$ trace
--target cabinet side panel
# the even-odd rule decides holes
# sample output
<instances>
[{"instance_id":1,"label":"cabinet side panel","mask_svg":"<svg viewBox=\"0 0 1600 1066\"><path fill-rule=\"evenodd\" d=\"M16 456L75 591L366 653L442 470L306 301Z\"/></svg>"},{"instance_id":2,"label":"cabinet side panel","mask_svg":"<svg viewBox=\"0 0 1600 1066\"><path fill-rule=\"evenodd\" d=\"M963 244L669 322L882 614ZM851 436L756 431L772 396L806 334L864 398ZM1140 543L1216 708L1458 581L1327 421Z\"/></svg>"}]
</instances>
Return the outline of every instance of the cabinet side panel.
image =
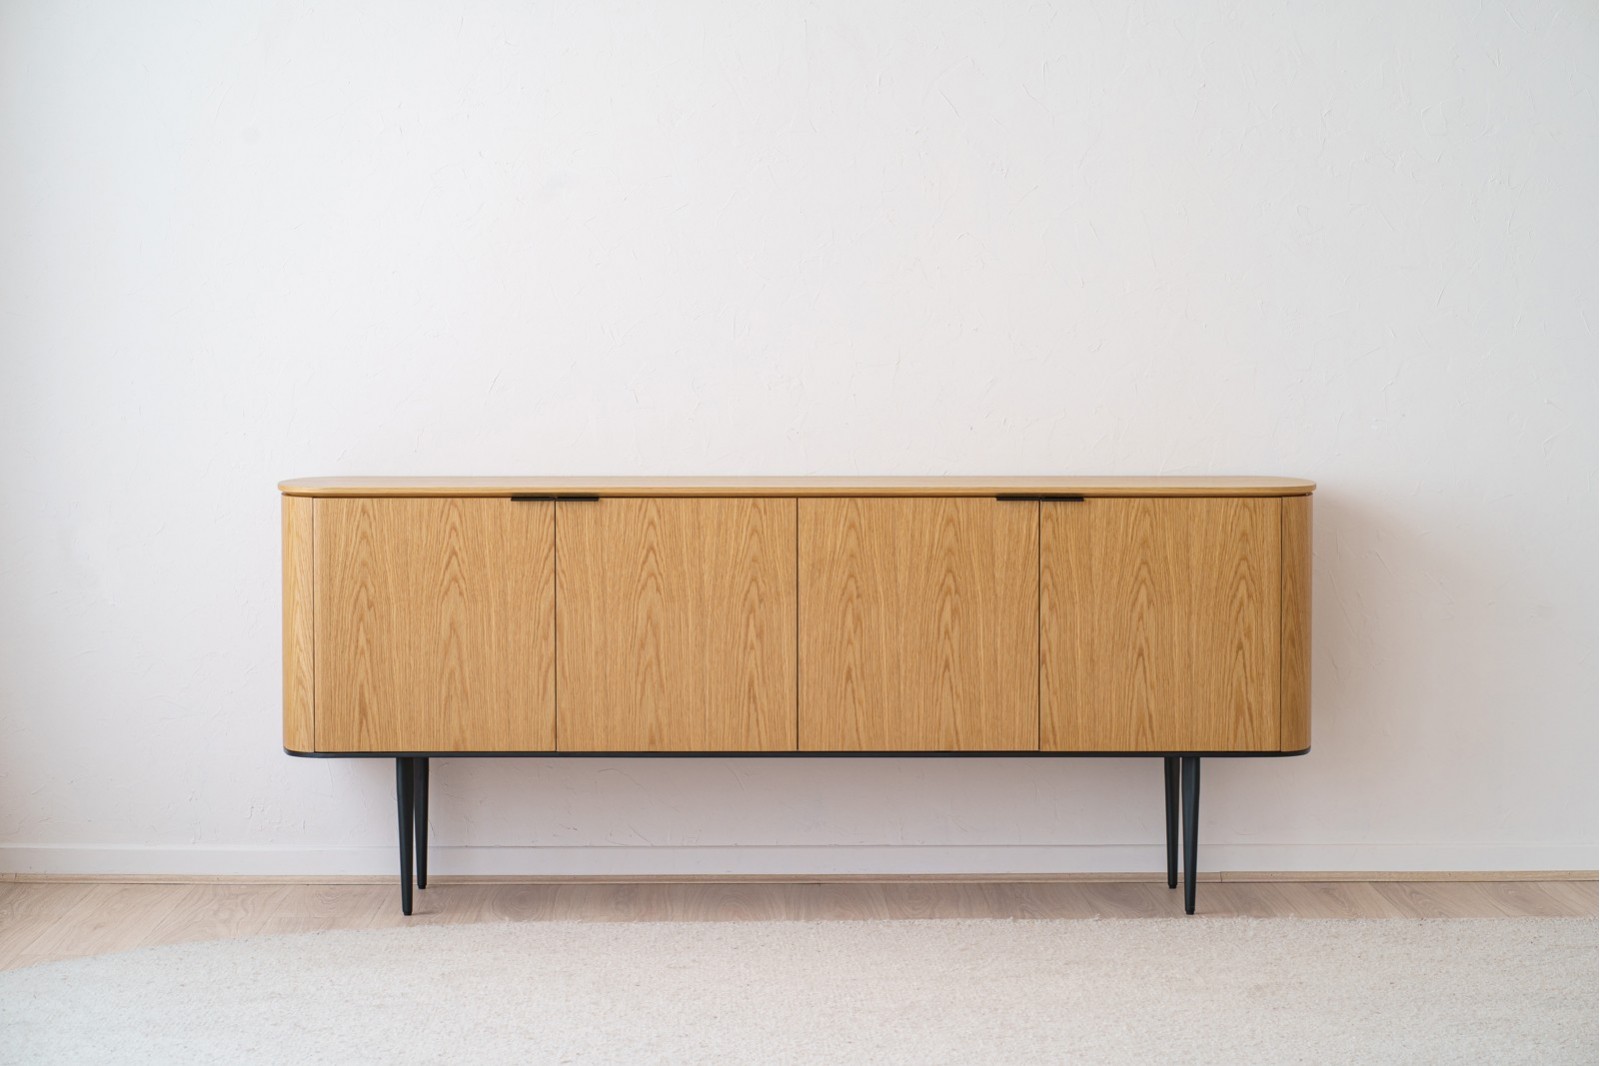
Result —
<instances>
[{"instance_id":1,"label":"cabinet side panel","mask_svg":"<svg viewBox=\"0 0 1600 1066\"><path fill-rule=\"evenodd\" d=\"M283 716L283 744L286 749L296 752L315 751L314 711L313 596L314 564L313 523L314 502L311 498L284 496L282 500Z\"/></svg>"},{"instance_id":2,"label":"cabinet side panel","mask_svg":"<svg viewBox=\"0 0 1600 1066\"><path fill-rule=\"evenodd\" d=\"M548 751L554 749L554 505L498 499L350 499L316 499L315 633L318 749L324 751Z\"/></svg>"},{"instance_id":3,"label":"cabinet side panel","mask_svg":"<svg viewBox=\"0 0 1600 1066\"><path fill-rule=\"evenodd\" d=\"M1280 751L1302 751L1310 747L1311 682L1312 496L1284 498L1282 518L1282 676L1280 696L1281 720Z\"/></svg>"}]
</instances>

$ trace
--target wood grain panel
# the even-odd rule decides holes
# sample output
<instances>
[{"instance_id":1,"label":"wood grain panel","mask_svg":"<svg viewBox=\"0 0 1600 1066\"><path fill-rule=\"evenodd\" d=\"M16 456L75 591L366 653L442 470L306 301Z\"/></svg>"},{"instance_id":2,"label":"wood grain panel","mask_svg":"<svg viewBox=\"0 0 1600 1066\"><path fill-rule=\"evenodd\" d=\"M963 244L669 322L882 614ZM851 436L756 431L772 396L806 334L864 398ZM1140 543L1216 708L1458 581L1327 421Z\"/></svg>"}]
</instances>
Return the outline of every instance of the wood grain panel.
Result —
<instances>
[{"instance_id":1,"label":"wood grain panel","mask_svg":"<svg viewBox=\"0 0 1600 1066\"><path fill-rule=\"evenodd\" d=\"M1311 675L1312 502L1310 496L1282 499L1282 676L1280 692L1281 722L1280 751L1303 751L1311 746Z\"/></svg>"},{"instance_id":2,"label":"wood grain panel","mask_svg":"<svg viewBox=\"0 0 1600 1066\"><path fill-rule=\"evenodd\" d=\"M851 498L800 500L800 747L812 751L1033 750L1038 744L1038 503L956 498L899 499Z\"/></svg>"},{"instance_id":3,"label":"wood grain panel","mask_svg":"<svg viewBox=\"0 0 1600 1066\"><path fill-rule=\"evenodd\" d=\"M509 477L356 477L291 479L281 482L279 488L288 494L336 497L451 497L572 494L617 497L814 497L859 496L912 497L991 497L1002 494L1067 494L1115 497L1271 497L1311 493L1315 483L1302 479L1275 477L1199 477L1014 476L1008 477Z\"/></svg>"},{"instance_id":4,"label":"wood grain panel","mask_svg":"<svg viewBox=\"0 0 1600 1066\"><path fill-rule=\"evenodd\" d=\"M1041 739L1045 751L1246 751L1279 750L1280 500L1235 499L1127 499L1041 504Z\"/></svg>"},{"instance_id":5,"label":"wood grain panel","mask_svg":"<svg viewBox=\"0 0 1600 1066\"><path fill-rule=\"evenodd\" d=\"M557 504L558 640L558 743L562 751L782 751L795 749L796 714L795 501L791 499L606 499Z\"/></svg>"},{"instance_id":6,"label":"wood grain panel","mask_svg":"<svg viewBox=\"0 0 1600 1066\"><path fill-rule=\"evenodd\" d=\"M493 499L320 499L315 502L316 737L319 751L536 751L554 748L554 504Z\"/></svg>"},{"instance_id":7,"label":"wood grain panel","mask_svg":"<svg viewBox=\"0 0 1600 1066\"><path fill-rule=\"evenodd\" d=\"M282 501L283 719L283 746L294 753L315 751L314 712L313 589L314 568L313 545L313 500L286 496Z\"/></svg>"}]
</instances>

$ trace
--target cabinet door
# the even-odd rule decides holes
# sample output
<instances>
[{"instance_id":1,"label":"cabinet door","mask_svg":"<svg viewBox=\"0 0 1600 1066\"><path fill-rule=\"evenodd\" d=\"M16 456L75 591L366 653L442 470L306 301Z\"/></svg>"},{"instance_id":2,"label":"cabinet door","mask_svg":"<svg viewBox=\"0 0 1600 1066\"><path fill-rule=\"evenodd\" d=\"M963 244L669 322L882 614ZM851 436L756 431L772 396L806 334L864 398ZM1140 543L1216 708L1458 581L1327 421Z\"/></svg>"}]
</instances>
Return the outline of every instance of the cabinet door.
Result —
<instances>
[{"instance_id":1,"label":"cabinet door","mask_svg":"<svg viewBox=\"0 0 1600 1066\"><path fill-rule=\"evenodd\" d=\"M1038 503L987 498L828 498L800 500L800 745L803 750L880 751L1032 750L1038 745Z\"/></svg>"},{"instance_id":2,"label":"cabinet door","mask_svg":"<svg viewBox=\"0 0 1600 1066\"><path fill-rule=\"evenodd\" d=\"M1046 502L1041 505L1041 738L1045 751L1253 751L1279 748L1280 500L1275 498L1093 499L1081 502Z\"/></svg>"},{"instance_id":3,"label":"cabinet door","mask_svg":"<svg viewBox=\"0 0 1600 1066\"><path fill-rule=\"evenodd\" d=\"M794 499L608 498L595 502L566 502L557 506L559 750L566 751L783 751L795 748L795 503Z\"/></svg>"},{"instance_id":4,"label":"cabinet door","mask_svg":"<svg viewBox=\"0 0 1600 1066\"><path fill-rule=\"evenodd\" d=\"M530 751L554 749L553 504L499 499L327 499L316 500L314 518L315 731L318 751Z\"/></svg>"}]
</instances>

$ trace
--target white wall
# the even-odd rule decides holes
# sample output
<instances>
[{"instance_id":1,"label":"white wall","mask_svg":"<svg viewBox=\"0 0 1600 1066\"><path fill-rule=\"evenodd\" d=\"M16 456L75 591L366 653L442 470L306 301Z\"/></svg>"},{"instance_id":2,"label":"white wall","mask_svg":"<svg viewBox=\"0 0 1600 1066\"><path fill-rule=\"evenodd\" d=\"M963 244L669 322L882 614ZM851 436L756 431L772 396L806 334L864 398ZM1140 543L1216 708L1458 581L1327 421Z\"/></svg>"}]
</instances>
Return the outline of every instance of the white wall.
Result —
<instances>
[{"instance_id":1,"label":"white wall","mask_svg":"<svg viewBox=\"0 0 1600 1066\"><path fill-rule=\"evenodd\" d=\"M1268 473L1317 479L1314 752L1302 759L1208 763L1202 859L1219 869L1592 868L1596 866L1596 25L1591 3L857 3L31 3L0 6L0 871L389 872L393 834L390 765L290 759L279 752L278 478L349 473ZM1160 771L1151 761L528 761L436 763L434 861L440 871L1119 870L1160 866Z\"/></svg>"}]
</instances>

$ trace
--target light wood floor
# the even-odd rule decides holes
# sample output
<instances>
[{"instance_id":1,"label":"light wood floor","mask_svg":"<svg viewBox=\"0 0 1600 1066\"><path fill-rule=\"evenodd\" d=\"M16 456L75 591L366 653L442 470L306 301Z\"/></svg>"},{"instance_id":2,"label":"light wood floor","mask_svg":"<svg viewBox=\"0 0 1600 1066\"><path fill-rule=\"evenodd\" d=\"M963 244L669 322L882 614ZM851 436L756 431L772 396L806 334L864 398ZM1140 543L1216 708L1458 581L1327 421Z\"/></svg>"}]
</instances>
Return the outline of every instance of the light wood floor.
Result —
<instances>
[{"instance_id":1,"label":"light wood floor","mask_svg":"<svg viewBox=\"0 0 1600 1066\"><path fill-rule=\"evenodd\" d=\"M393 883L128 883L0 881L0 969L144 946L275 933L511 920L675 921L908 919L913 918L1145 918L1182 916L1181 891L1169 891L1161 881L924 881L793 883L729 882L535 883L437 882L417 896L416 914L408 919L399 914L398 889ZM1203 881L1198 887L1198 914L1211 916L1357 918L1596 916L1597 893L1595 881Z\"/></svg>"}]
</instances>

